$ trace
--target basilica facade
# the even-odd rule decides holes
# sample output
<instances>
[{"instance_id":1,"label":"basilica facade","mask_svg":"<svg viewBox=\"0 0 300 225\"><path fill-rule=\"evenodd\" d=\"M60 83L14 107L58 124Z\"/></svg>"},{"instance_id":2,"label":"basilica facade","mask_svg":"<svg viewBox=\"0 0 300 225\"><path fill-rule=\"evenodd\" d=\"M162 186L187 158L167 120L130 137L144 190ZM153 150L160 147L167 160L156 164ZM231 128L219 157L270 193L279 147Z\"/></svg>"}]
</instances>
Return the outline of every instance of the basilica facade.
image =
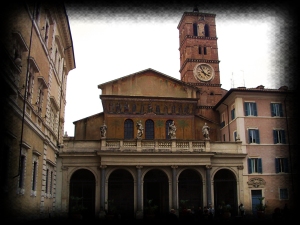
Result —
<instances>
[{"instance_id":1,"label":"basilica facade","mask_svg":"<svg viewBox=\"0 0 300 225\"><path fill-rule=\"evenodd\" d=\"M221 88L216 28L216 14L202 13L195 9L191 12L184 12L178 25L179 36L180 76L179 80L150 68L127 75L120 75L121 78L97 85L102 92L100 98L103 108L103 112L75 121L74 137L64 136L63 145L60 150L56 166L57 170L56 185L60 189L56 193L56 211L66 215L70 214L77 198L86 209L83 216L99 217L105 209L108 213L113 208L123 217L140 219L146 216L149 199L156 207L155 215L164 216L173 208L180 217L184 208L195 209L211 205L216 209L223 204L230 205L232 215L238 215L238 204L243 203L248 214L257 214L256 206L262 198L264 204L269 205L265 212L271 214L276 207L283 207L286 202L292 205L295 184L293 174L294 169L293 156L294 148L292 135L293 123L293 92L285 86L274 89L265 89L263 85L252 88L241 87L225 90Z\"/></svg>"}]
</instances>

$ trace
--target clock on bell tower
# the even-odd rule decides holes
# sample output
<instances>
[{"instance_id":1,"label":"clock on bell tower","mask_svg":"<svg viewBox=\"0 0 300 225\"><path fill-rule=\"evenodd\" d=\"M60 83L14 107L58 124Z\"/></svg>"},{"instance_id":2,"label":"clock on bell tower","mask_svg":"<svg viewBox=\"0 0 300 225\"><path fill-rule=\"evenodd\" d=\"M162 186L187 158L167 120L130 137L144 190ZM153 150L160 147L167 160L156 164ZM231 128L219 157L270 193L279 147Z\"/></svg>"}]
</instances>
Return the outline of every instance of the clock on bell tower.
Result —
<instances>
[{"instance_id":1,"label":"clock on bell tower","mask_svg":"<svg viewBox=\"0 0 300 225\"><path fill-rule=\"evenodd\" d=\"M198 95L199 99L198 104L198 113L196 113L212 119L216 116L212 115L212 108L221 98L224 93L221 88L220 79L218 52L216 32L215 15L216 14L204 13L199 12L196 6L192 12L184 12L178 26L179 34L180 69L180 75L181 81L198 87L200 91Z\"/></svg>"}]
</instances>

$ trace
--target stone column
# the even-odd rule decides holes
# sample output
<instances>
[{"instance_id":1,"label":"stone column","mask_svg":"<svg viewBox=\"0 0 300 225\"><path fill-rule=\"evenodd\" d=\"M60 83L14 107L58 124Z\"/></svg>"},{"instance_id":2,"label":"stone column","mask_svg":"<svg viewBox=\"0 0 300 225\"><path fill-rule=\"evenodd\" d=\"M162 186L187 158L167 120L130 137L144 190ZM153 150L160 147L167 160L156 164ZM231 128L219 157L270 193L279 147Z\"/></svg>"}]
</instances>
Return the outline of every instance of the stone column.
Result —
<instances>
[{"instance_id":1,"label":"stone column","mask_svg":"<svg viewBox=\"0 0 300 225\"><path fill-rule=\"evenodd\" d=\"M67 213L69 208L69 198L70 192L69 194L70 186L70 181L68 181L68 167L64 166L61 167L62 173L62 185L61 202L61 209L62 213Z\"/></svg>"},{"instance_id":2,"label":"stone column","mask_svg":"<svg viewBox=\"0 0 300 225\"><path fill-rule=\"evenodd\" d=\"M171 166L172 170L172 208L176 210L178 209L177 204L177 176L176 178L177 173L176 168L177 170L178 166L174 165Z\"/></svg>"},{"instance_id":3,"label":"stone column","mask_svg":"<svg viewBox=\"0 0 300 225\"><path fill-rule=\"evenodd\" d=\"M100 207L101 209L105 209L105 188L106 174L106 170L107 166L106 165L102 165L100 166L101 172L101 180L100 195Z\"/></svg>"},{"instance_id":4,"label":"stone column","mask_svg":"<svg viewBox=\"0 0 300 225\"><path fill-rule=\"evenodd\" d=\"M136 219L141 219L143 218L142 203L142 182L141 169L144 167L139 165L137 167L136 165L137 171L137 189L136 187L137 193L137 206L136 215Z\"/></svg>"},{"instance_id":5,"label":"stone column","mask_svg":"<svg viewBox=\"0 0 300 225\"><path fill-rule=\"evenodd\" d=\"M239 204L242 203L245 205L244 200L244 195L243 180L243 171L244 167L242 164L241 166L237 166L238 172L238 191L239 195L238 193L239 198L238 200Z\"/></svg>"},{"instance_id":6,"label":"stone column","mask_svg":"<svg viewBox=\"0 0 300 225\"><path fill-rule=\"evenodd\" d=\"M207 196L207 206L210 203L212 203L211 188L211 176L210 171L212 167L211 165L206 165L206 180Z\"/></svg>"}]
</instances>

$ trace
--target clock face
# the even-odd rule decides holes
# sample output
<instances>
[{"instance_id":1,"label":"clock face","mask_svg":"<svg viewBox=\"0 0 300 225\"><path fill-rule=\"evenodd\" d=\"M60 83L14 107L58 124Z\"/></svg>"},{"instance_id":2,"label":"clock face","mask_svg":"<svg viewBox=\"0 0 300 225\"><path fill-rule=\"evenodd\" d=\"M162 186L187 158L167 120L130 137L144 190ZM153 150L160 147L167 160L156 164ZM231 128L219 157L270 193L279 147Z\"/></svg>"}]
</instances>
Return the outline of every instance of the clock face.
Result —
<instances>
[{"instance_id":1,"label":"clock face","mask_svg":"<svg viewBox=\"0 0 300 225\"><path fill-rule=\"evenodd\" d=\"M214 71L212 67L208 64L202 63L200 63L195 66L193 71L195 78L201 81L210 81L214 76Z\"/></svg>"}]
</instances>

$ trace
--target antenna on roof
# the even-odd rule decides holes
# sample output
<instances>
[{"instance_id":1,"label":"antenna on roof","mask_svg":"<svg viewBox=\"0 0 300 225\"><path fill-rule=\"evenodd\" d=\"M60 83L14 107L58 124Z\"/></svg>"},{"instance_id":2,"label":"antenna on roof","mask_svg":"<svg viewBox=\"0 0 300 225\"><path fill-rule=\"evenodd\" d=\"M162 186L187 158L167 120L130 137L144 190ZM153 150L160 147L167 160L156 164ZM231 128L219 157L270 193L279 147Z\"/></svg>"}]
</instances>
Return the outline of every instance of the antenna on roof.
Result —
<instances>
[{"instance_id":1,"label":"antenna on roof","mask_svg":"<svg viewBox=\"0 0 300 225\"><path fill-rule=\"evenodd\" d=\"M234 88L234 81L233 77L233 73L232 71L231 82L231 88Z\"/></svg>"},{"instance_id":2,"label":"antenna on roof","mask_svg":"<svg viewBox=\"0 0 300 225\"><path fill-rule=\"evenodd\" d=\"M241 70L243 73L243 86L246 87L245 84L244 72L245 71Z\"/></svg>"}]
</instances>

